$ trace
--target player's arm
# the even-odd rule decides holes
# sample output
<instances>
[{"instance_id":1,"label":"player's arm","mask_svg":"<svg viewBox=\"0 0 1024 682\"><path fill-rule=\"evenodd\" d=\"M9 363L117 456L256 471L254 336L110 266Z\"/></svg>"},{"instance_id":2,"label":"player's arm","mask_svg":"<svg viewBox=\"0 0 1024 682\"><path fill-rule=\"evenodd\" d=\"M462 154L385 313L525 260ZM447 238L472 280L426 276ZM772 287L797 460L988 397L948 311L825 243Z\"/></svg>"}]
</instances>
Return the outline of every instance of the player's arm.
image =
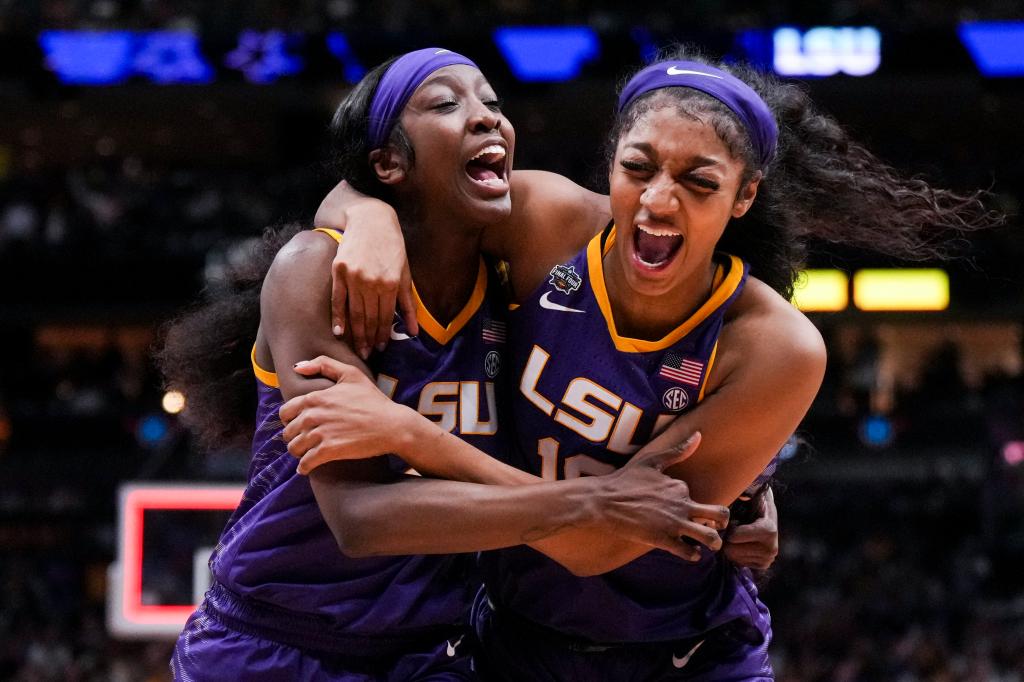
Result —
<instances>
[{"instance_id":1,"label":"player's arm","mask_svg":"<svg viewBox=\"0 0 1024 682\"><path fill-rule=\"evenodd\" d=\"M353 346L364 359L373 345L380 349L386 344L397 303L413 334L417 332L409 269L400 225L394 209L383 201L364 195L342 180L323 200L316 214L315 225L346 231L346 237L338 246L333 262L332 325L337 336L351 329ZM512 212L506 220L488 227L484 233L481 247L484 253L512 263L512 284L517 299L526 296L537 286L554 263L562 262L574 254L611 219L607 196L590 191L562 176L544 171L517 171L511 175Z\"/></svg>"},{"instance_id":2,"label":"player's arm","mask_svg":"<svg viewBox=\"0 0 1024 682\"><path fill-rule=\"evenodd\" d=\"M609 495L618 499L635 478L637 466L650 480L626 495L631 512L619 507L605 516L605 523L571 528L552 537L535 539L527 543L579 575L593 575L615 569L656 547L666 548L679 556L693 560L699 557L697 551L662 533L666 529L686 535L717 551L721 541L716 531L727 517L725 507L693 505L685 483L678 481L675 490L665 489L660 476L650 476L648 456L663 456L682 445L673 444L658 452L652 449L632 458L623 468L604 476L543 483L539 477L517 470L507 476L504 470L480 464L496 460L407 407L388 400L355 368L321 357L295 368L301 374L327 376L338 382L334 387L289 401L281 409L281 416L286 425L283 435L292 454L301 457L299 470L316 472L323 463L387 452L398 454L418 471L428 475L493 484L517 483L547 486L555 496L565 485L583 480L593 483L595 500L604 509L602 498ZM712 519L714 527L703 526L698 519ZM687 456L697 447L692 444L678 456Z\"/></svg>"},{"instance_id":3,"label":"player's arm","mask_svg":"<svg viewBox=\"0 0 1024 682\"><path fill-rule=\"evenodd\" d=\"M466 552L506 547L544 538L575 527L623 527L648 536L656 545L681 554L692 552L678 537L688 532L701 540L707 530L688 520L688 516L715 515L716 508L696 506L680 498L680 483L659 473L662 469L686 454L673 447L617 478L618 485L580 479L555 488L547 484L496 486L393 475L382 457L329 463L313 472L309 480L322 513L343 551L352 556ZM334 384L321 376L306 377L289 369L301 360L320 353L359 363L347 344L333 336L327 324L330 296L329 268L335 245L326 235L308 232L297 235L278 255L265 280L261 296L261 327L256 359L277 371L281 392L288 400ZM518 477L520 473L489 457L476 465ZM341 410L357 408L342 404Z\"/></svg>"},{"instance_id":4,"label":"player's arm","mask_svg":"<svg viewBox=\"0 0 1024 682\"><path fill-rule=\"evenodd\" d=\"M703 446L693 457L673 468L671 474L687 481L695 499L712 504L731 504L762 471L795 431L810 407L823 379L826 359L825 347L819 332L805 316L762 282L751 278L723 330L708 392L697 408L678 417L648 446L656 448L696 429L704 434Z\"/></svg>"}]
</instances>

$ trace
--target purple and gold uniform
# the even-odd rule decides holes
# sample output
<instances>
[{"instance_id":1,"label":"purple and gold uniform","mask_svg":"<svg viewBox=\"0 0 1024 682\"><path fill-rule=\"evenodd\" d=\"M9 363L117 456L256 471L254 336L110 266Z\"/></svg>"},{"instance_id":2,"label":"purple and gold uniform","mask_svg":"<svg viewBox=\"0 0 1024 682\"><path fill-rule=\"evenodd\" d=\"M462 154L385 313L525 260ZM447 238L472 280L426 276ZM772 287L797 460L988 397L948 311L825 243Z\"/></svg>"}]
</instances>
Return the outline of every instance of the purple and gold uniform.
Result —
<instances>
[{"instance_id":1,"label":"purple and gold uniform","mask_svg":"<svg viewBox=\"0 0 1024 682\"><path fill-rule=\"evenodd\" d=\"M766 650L771 636L770 621L749 573L704 547L696 564L657 549L605 575L580 578L535 550L522 546L485 553L481 558L487 589L475 605L474 622L482 641L489 674L511 680L772 679ZM510 314L510 353L513 371L512 419L504 424L512 444L509 463L549 480L607 473L618 467L678 414L694 407L703 396L728 306L739 296L747 278L746 266L736 257L719 255L711 296L690 318L658 342L630 339L617 334L604 281L602 257L612 246L616 231L611 227L568 263L554 267L550 279Z\"/></svg>"},{"instance_id":2,"label":"purple and gold uniform","mask_svg":"<svg viewBox=\"0 0 1024 682\"><path fill-rule=\"evenodd\" d=\"M350 558L342 554L320 512L308 479L296 473L296 460L287 452L278 411L283 401L276 375L255 365L259 402L248 483L243 499L224 530L210 562L215 583L180 635L171 665L177 680L211 679L452 680L472 679L468 657L458 645L465 631L473 587L466 581L473 560L465 555L445 555ZM488 453L497 454L498 443L494 385L505 345L504 300L482 261L470 300L447 327L437 323L416 296L421 334L412 338L400 318L392 327L390 345L369 361L382 391L395 400L416 409ZM389 455L389 465L397 472L407 471L407 464Z\"/></svg>"}]
</instances>

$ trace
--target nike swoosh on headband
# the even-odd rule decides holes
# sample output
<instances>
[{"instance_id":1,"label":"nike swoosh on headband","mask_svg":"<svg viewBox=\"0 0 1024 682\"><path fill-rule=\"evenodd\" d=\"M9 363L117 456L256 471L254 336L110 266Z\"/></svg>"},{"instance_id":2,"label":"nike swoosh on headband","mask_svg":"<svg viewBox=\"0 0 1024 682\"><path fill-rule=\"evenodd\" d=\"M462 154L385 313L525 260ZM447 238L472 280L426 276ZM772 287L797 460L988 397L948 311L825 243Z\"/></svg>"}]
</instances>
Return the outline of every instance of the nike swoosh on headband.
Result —
<instances>
[{"instance_id":1,"label":"nike swoosh on headband","mask_svg":"<svg viewBox=\"0 0 1024 682\"><path fill-rule=\"evenodd\" d=\"M694 70L679 69L673 65L666 70L667 75L699 75L718 79L722 79L722 77L717 75Z\"/></svg>"}]
</instances>

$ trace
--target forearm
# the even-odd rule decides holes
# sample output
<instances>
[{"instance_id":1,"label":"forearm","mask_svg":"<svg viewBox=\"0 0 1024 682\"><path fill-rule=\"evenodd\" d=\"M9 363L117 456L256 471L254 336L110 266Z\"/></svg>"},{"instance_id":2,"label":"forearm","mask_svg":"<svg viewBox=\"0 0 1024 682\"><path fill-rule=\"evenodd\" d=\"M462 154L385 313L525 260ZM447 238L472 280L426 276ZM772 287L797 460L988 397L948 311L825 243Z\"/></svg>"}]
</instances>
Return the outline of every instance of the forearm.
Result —
<instances>
[{"instance_id":1,"label":"forearm","mask_svg":"<svg viewBox=\"0 0 1024 682\"><path fill-rule=\"evenodd\" d=\"M428 420L418 415L418 423L410 424L402 457L420 473L448 479L501 486L539 484L543 479L505 464L484 453L465 441L439 428ZM595 526L589 527L568 527L553 535L525 543L578 574L589 575L607 572L623 565L650 551L652 547L616 536L606 528ZM560 490L569 482L560 481L546 484Z\"/></svg>"},{"instance_id":2,"label":"forearm","mask_svg":"<svg viewBox=\"0 0 1024 682\"><path fill-rule=\"evenodd\" d=\"M556 489L547 485L497 486L409 477L390 482L352 481L332 474L331 465L319 468L311 474L311 483L324 517L343 551L351 556L460 553L501 548L538 540L574 528L592 525L599 517L591 493L592 485L583 478Z\"/></svg>"},{"instance_id":3,"label":"forearm","mask_svg":"<svg viewBox=\"0 0 1024 682\"><path fill-rule=\"evenodd\" d=\"M405 412L404 425L397 429L402 434L393 451L420 473L447 480L492 485L525 485L541 483L542 479L498 460L451 433L443 430L433 422L409 408Z\"/></svg>"},{"instance_id":4,"label":"forearm","mask_svg":"<svg viewBox=\"0 0 1024 682\"><path fill-rule=\"evenodd\" d=\"M387 203L364 194L354 189L347 181L343 180L333 187L322 201L314 217L314 226L334 228L344 231L348 226L353 217L361 208L372 207L375 218L379 218L382 212L393 214L395 210ZM393 222L397 225L397 214Z\"/></svg>"}]
</instances>

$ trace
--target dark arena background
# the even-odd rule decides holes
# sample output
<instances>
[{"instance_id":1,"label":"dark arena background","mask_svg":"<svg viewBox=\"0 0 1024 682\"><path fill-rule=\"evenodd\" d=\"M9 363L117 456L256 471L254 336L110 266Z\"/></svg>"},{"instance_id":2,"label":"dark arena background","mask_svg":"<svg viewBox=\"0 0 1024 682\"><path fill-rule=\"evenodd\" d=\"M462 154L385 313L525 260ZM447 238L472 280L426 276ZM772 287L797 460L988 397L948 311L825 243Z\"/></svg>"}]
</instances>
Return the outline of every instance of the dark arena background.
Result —
<instances>
[{"instance_id":1,"label":"dark arena background","mask_svg":"<svg viewBox=\"0 0 1024 682\"><path fill-rule=\"evenodd\" d=\"M1017 0L695 2L364 0L44 0L0 0L0 556L0 680L166 680L173 638L209 579L204 562L245 480L247 452L202 452L179 420L188 398L163 385L150 357L162 324L222 277L265 226L292 219L309 223L324 193L336 180L326 167L326 130L333 108L366 68L402 51L437 44L468 54L492 79L518 132L517 167L554 170L599 189L604 141L620 79L661 46L681 40L802 82L819 104L896 167L961 190L987 189L990 207L1009 216L1004 226L960 243L961 259L943 263L906 263L836 248L815 248L796 298L828 341L829 363L824 386L800 430L806 445L787 454L777 485L782 550L763 591L774 618L773 659L779 680L1018 681L1024 679L1024 314L1020 204L1024 194L1024 13Z\"/></svg>"}]
</instances>

